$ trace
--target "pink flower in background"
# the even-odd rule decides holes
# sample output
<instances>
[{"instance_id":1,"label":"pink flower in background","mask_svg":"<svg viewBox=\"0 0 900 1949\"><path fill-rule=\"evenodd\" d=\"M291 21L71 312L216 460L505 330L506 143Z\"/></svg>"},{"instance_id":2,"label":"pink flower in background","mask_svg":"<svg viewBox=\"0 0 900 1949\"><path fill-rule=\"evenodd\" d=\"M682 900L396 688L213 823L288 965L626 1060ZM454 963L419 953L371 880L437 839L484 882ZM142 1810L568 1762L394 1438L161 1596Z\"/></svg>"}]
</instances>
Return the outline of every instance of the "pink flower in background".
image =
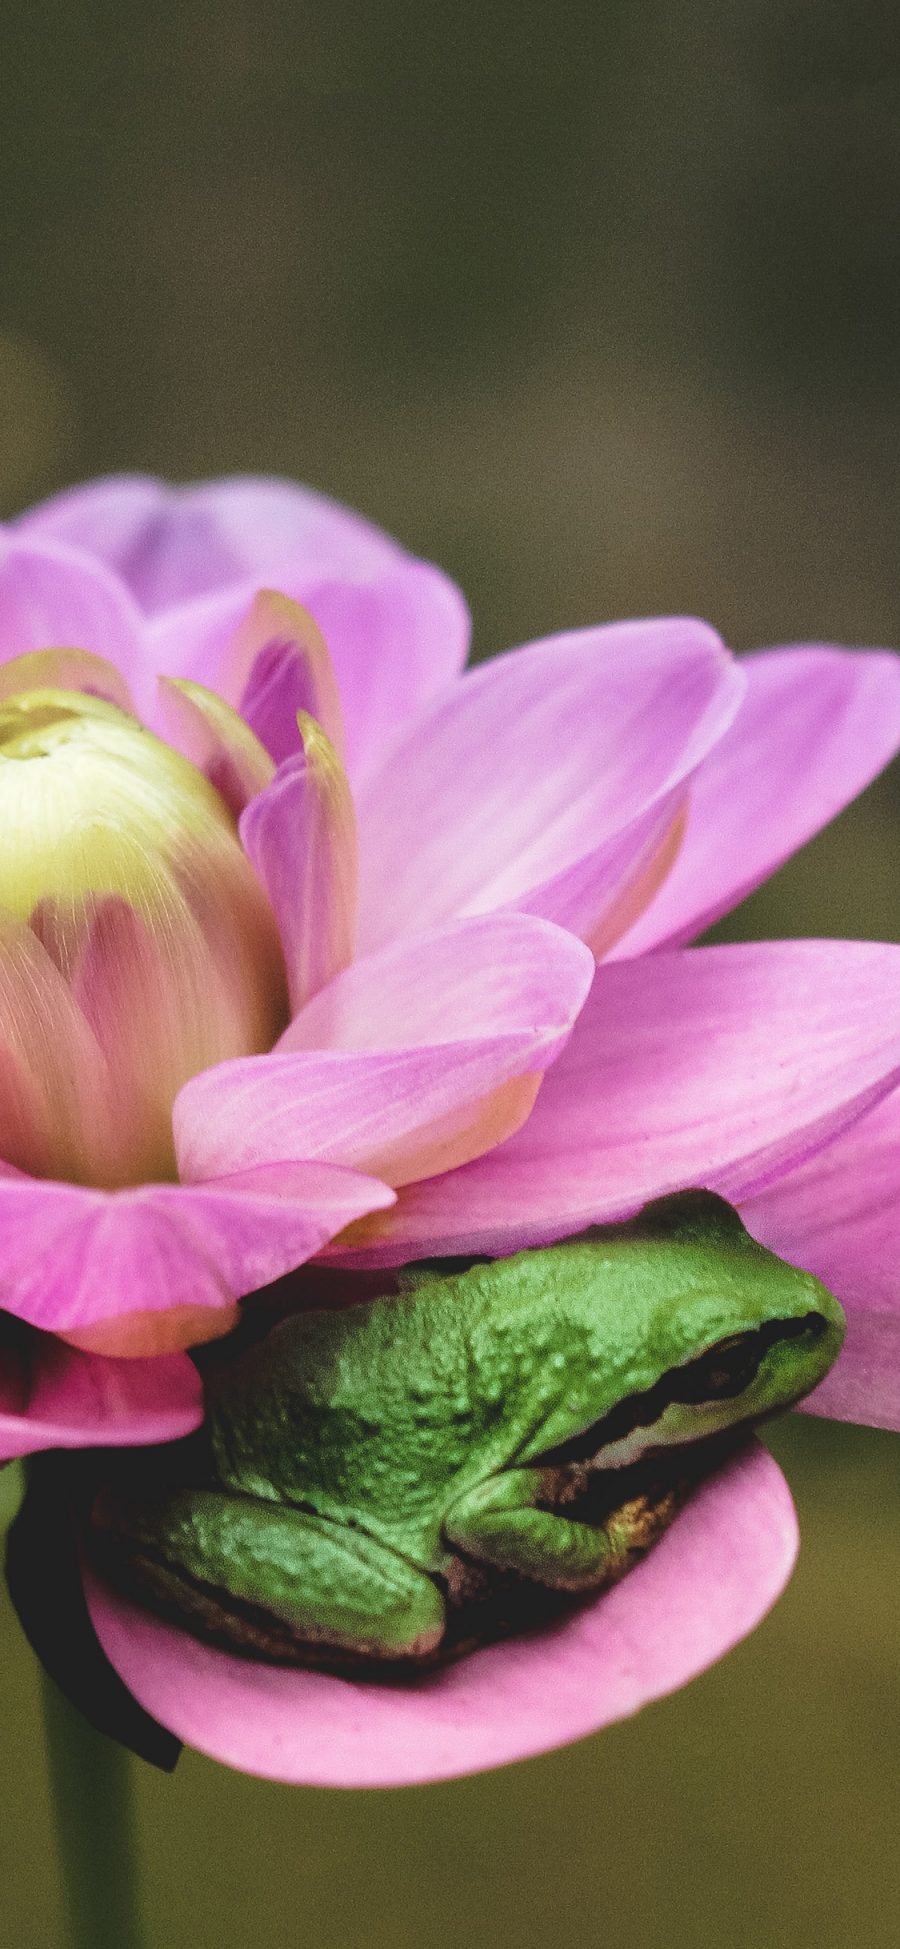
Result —
<instances>
[{"instance_id":1,"label":"pink flower in background","mask_svg":"<svg viewBox=\"0 0 900 1949\"><path fill-rule=\"evenodd\" d=\"M812 647L769 651L735 662L707 625L684 619L571 631L463 673L469 635L464 603L447 579L344 510L289 484L236 480L183 491L129 478L62 495L7 530L0 557L0 808L15 839L0 874L0 1306L26 1324L4 1366L0 1449L158 1440L197 1423L195 1369L179 1349L229 1329L237 1299L316 1255L363 1268L442 1253L505 1252L624 1216L669 1190L703 1184L739 1204L756 1235L830 1282L850 1314L845 1352L815 1401L824 1412L900 1425L891 1166L900 1071L900 948L834 941L685 949L857 793L900 746L900 665L891 655ZM194 1744L234 1764L285 1779L355 1783L429 1779L533 1752L588 1731L683 1681L752 1627L788 1575L795 1542L790 1496L772 1459L752 1449L706 1487L627 1583L552 1632L487 1650L405 1694L252 1664L203 1647L92 1584L93 1619L110 1658L142 1704Z\"/></svg>"}]
</instances>

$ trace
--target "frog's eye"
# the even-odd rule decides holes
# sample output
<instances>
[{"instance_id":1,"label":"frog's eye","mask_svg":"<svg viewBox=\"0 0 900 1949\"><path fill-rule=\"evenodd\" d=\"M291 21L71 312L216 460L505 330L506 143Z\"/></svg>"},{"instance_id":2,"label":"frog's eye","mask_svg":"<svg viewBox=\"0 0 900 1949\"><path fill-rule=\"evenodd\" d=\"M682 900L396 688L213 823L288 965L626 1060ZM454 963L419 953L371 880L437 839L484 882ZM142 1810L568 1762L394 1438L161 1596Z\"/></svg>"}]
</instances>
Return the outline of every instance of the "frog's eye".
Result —
<instances>
[{"instance_id":1,"label":"frog's eye","mask_svg":"<svg viewBox=\"0 0 900 1949\"><path fill-rule=\"evenodd\" d=\"M779 1342L803 1338L815 1341L826 1331L827 1323L823 1315L810 1312L792 1319L768 1321L755 1328L724 1337L691 1361L667 1370L651 1388L623 1398L602 1418L565 1441L540 1454L541 1465L553 1466L594 1460L598 1455L633 1435L637 1430L651 1430L663 1417L667 1408L676 1404L703 1407L715 1401L737 1397L749 1389L770 1349Z\"/></svg>"},{"instance_id":2,"label":"frog's eye","mask_svg":"<svg viewBox=\"0 0 900 1949\"><path fill-rule=\"evenodd\" d=\"M812 1312L794 1319L771 1321L756 1329L725 1337L700 1356L672 1373L670 1399L685 1404L700 1403L736 1397L750 1387L769 1348L778 1342L803 1337L817 1339L824 1332L826 1323L823 1316Z\"/></svg>"},{"instance_id":3,"label":"frog's eye","mask_svg":"<svg viewBox=\"0 0 900 1949\"><path fill-rule=\"evenodd\" d=\"M686 1366L675 1378L672 1398L683 1403L702 1402L733 1397L744 1391L755 1377L764 1350L757 1331L732 1335L719 1342L706 1353Z\"/></svg>"}]
</instances>

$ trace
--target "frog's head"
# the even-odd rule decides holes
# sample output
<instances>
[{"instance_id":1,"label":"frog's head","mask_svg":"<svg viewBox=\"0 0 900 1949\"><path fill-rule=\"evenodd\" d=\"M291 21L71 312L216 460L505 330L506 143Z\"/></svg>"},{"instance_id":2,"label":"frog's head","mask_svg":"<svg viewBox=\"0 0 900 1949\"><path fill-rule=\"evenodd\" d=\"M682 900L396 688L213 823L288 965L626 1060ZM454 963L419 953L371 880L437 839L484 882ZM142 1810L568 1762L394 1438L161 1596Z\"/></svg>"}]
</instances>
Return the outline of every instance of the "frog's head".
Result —
<instances>
[{"instance_id":1,"label":"frog's head","mask_svg":"<svg viewBox=\"0 0 900 1949\"><path fill-rule=\"evenodd\" d=\"M574 1389L565 1406L571 1421L565 1433L559 1413L551 1417L554 1459L589 1460L598 1467L620 1467L653 1449L693 1443L745 1424L752 1425L794 1404L816 1386L832 1365L844 1340L845 1320L837 1300L811 1275L790 1266L751 1239L733 1208L710 1194L692 1191L650 1206L630 1225L600 1232L567 1248L574 1254L594 1254L592 1277L588 1257L580 1265L581 1320L591 1306L599 1350L612 1355L619 1377L614 1397L596 1398L590 1415L585 1390Z\"/></svg>"}]
</instances>

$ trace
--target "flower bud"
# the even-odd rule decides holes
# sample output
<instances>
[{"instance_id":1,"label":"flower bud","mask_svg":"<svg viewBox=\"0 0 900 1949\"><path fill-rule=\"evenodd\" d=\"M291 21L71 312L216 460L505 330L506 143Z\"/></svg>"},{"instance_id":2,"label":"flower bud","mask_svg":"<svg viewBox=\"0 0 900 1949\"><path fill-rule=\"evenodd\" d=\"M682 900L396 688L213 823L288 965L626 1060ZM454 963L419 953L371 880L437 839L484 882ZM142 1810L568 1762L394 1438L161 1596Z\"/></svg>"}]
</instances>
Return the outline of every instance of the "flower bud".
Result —
<instances>
[{"instance_id":1,"label":"flower bud","mask_svg":"<svg viewBox=\"0 0 900 1949\"><path fill-rule=\"evenodd\" d=\"M288 1018L284 966L271 907L239 842L234 817L215 789L191 763L111 702L93 695L43 687L0 698L0 1157L24 1170L112 1187L176 1174L171 1128L171 1103L186 1079L216 1062L269 1048Z\"/></svg>"}]
</instances>

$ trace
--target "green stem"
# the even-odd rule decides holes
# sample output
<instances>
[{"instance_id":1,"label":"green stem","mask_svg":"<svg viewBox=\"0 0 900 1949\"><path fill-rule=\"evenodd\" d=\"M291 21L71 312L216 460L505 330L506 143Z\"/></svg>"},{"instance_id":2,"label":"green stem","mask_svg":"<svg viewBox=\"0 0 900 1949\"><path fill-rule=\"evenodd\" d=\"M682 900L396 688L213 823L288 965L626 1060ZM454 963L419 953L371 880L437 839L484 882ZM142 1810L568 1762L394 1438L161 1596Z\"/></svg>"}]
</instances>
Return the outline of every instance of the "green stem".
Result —
<instances>
[{"instance_id":1,"label":"green stem","mask_svg":"<svg viewBox=\"0 0 900 1949\"><path fill-rule=\"evenodd\" d=\"M143 1949L136 1867L130 1757L119 1745L93 1730L78 1710L72 1707L49 1678L42 1675L43 1699L48 1765L54 1804L70 1949Z\"/></svg>"},{"instance_id":2,"label":"green stem","mask_svg":"<svg viewBox=\"0 0 900 1949\"><path fill-rule=\"evenodd\" d=\"M0 1467L0 1538L4 1537L7 1530L11 1525L19 1509L25 1490L25 1473L23 1463L19 1460L13 1460Z\"/></svg>"}]
</instances>

